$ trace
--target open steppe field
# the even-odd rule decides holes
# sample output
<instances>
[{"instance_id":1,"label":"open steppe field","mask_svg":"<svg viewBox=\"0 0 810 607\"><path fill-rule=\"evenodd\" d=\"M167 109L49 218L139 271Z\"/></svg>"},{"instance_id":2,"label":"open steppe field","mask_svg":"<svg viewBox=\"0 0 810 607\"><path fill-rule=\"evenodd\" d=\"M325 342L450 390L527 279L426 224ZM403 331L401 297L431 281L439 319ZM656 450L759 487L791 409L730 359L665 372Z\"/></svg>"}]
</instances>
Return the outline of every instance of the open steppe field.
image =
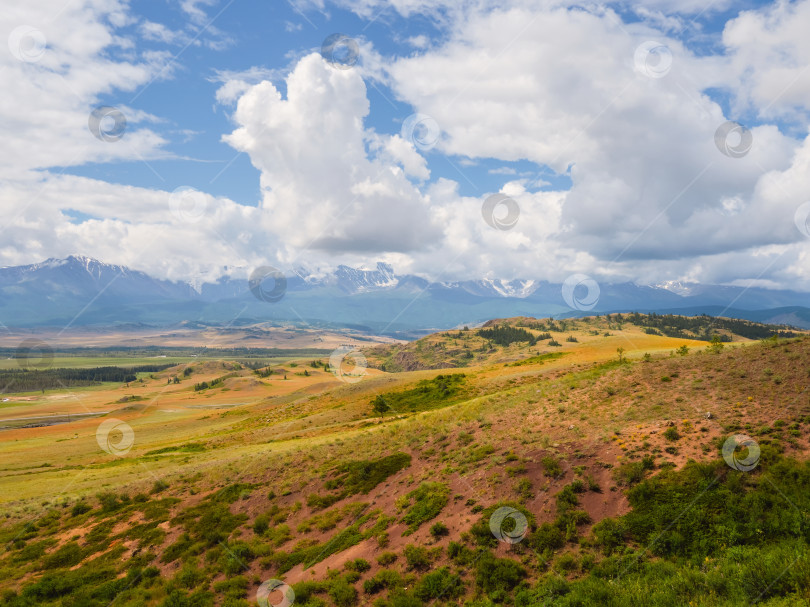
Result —
<instances>
[{"instance_id":1,"label":"open steppe field","mask_svg":"<svg viewBox=\"0 0 810 607\"><path fill-rule=\"evenodd\" d=\"M169 329L158 329L146 327L128 327L119 329L71 328L5 329L0 336L0 349L15 349L21 344L29 341L48 344L52 348L137 349L144 352L143 357L149 357L148 349L187 348L197 353L206 349L278 347L288 349L318 348L331 350L342 344L395 343L399 340L384 336L371 336L347 329L335 330L313 327L290 326L267 323L244 326L180 326Z\"/></svg>"},{"instance_id":2,"label":"open steppe field","mask_svg":"<svg viewBox=\"0 0 810 607\"><path fill-rule=\"evenodd\" d=\"M244 605L259 603L307 605L685 605L806 605L810 596L809 532L810 340L803 332L746 323L629 315L570 320L501 319L476 328L437 333L415 341L264 360L238 356L186 361L114 381L2 394L0 418L0 498L4 515L0 529L0 602L11 605Z\"/></svg>"}]
</instances>

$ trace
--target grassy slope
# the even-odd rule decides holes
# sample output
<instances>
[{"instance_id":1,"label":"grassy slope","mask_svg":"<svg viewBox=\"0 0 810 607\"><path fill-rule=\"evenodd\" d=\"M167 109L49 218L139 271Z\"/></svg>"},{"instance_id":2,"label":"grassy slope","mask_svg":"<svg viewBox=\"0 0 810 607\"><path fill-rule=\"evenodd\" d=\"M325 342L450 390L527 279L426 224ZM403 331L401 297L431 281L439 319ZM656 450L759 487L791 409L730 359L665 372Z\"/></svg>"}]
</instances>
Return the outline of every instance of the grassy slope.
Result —
<instances>
[{"instance_id":1,"label":"grassy slope","mask_svg":"<svg viewBox=\"0 0 810 607\"><path fill-rule=\"evenodd\" d=\"M671 571L653 547L639 556L633 550L651 545L641 523L594 536L593 523L628 513L627 487L663 468L683 466L688 459L716 460L719 439L732 432L747 432L763 446L763 464L746 479L770 478L802 510L808 506L792 493L805 482L799 472L773 473L781 452L798 456L807 450L810 407L806 391L810 341L771 346L750 344L709 355L702 343L648 335L635 326L589 328L584 325L566 329L580 341L555 348L513 345L488 353L482 365L466 368L463 390L436 409L371 418L369 403L375 395L409 390L439 372L422 370L392 375L373 371L359 384L341 384L321 368L286 366L287 380L278 375L259 381L246 370L219 389L194 393L192 383L225 375L231 367L207 362L179 385L166 387L166 372L136 388L146 399L114 414L135 429L135 446L123 459L107 455L95 443L97 420L3 434L0 488L8 519L0 532L6 548L0 559L0 587L24 593L4 597L12 603L73 602L90 588L107 587L103 596L87 594L88 604L108 604L111 599L132 604L234 604L253 599L259 582L276 576L295 587L299 603L350 605L387 597L397 604L470 598L555 604L600 591L608 604L633 604L656 579L707 581L711 575L737 580L725 596L716 586L693 595L697 605L755 599L732 574L727 545L715 545L713 571L685 562ZM515 547L495 541L487 527L489 511L505 500L524 511L536 530ZM81 407L99 409L135 389L119 387L80 395ZM382 482L355 492L339 462L351 462L367 476L382 470ZM74 588L53 588L48 574L79 565ZM785 535L773 531L774 546L766 546L776 579L786 555L777 544ZM400 452L410 457L410 466L388 470L378 459ZM189 404L251 403L234 409L190 410ZM617 363L618 346L632 359L658 352L651 362ZM780 595L809 587L801 575L788 586L774 584ZM564 357L512 365L551 350L568 352ZM691 355L671 357L668 353L685 342L692 347ZM476 342L473 332L434 339ZM29 404L39 412L54 406L46 398ZM700 491L689 485L681 490L682 502ZM802 572L807 557L802 543L796 555ZM742 476L721 463L716 474ZM611 576L625 581L607 588L603 582ZM793 534L803 534L802 522L793 522ZM125 503L98 492L130 497ZM657 604L673 604L665 591ZM651 507L636 496L636 509ZM700 552L686 542L685 555ZM448 531L430 530L438 520ZM224 499L213 492L231 487Z\"/></svg>"}]
</instances>

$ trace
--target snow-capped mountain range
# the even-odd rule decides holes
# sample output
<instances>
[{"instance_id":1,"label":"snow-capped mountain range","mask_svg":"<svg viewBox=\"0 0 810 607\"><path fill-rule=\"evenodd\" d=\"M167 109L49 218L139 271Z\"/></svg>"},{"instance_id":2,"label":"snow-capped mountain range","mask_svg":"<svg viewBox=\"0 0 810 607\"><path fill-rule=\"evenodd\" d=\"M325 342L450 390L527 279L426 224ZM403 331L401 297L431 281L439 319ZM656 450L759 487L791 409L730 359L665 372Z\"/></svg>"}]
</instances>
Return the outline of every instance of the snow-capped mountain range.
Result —
<instances>
[{"instance_id":1,"label":"snow-capped mountain range","mask_svg":"<svg viewBox=\"0 0 810 607\"><path fill-rule=\"evenodd\" d=\"M600 284L599 299L591 310L572 309L563 298L561 284L532 279L506 281L488 278L474 281L432 282L414 275L397 275L392 265L381 263L369 270L339 266L332 274L313 276L302 270L286 277L286 290L281 300L268 302L252 292L247 277L225 276L211 283L192 278L187 282L162 280L123 266L108 264L81 255L28 265L0 268L0 322L7 326L118 325L128 323L167 325L188 321L216 324L283 321L362 327L371 331L394 333L448 328L508 316L556 317L620 311L702 313L743 317L762 321L789 322L810 328L810 294L783 290L674 283L646 286L631 283Z\"/></svg>"}]
</instances>

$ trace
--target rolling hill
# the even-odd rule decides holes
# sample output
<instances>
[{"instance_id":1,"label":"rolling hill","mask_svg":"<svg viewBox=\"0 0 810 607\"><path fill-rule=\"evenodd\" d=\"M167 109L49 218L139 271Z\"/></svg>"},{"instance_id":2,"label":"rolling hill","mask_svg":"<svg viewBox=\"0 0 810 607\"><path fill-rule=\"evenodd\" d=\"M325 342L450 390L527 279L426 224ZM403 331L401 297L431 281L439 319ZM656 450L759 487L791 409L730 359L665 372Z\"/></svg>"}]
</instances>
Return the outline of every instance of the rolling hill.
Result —
<instances>
[{"instance_id":1,"label":"rolling hill","mask_svg":"<svg viewBox=\"0 0 810 607\"><path fill-rule=\"evenodd\" d=\"M807 517L810 473L805 457L810 443L809 341L805 333L757 338L752 333L774 329L753 324L711 324L714 320L614 315L560 322L526 317L496 320L478 328L439 333L409 345L376 345L363 349L368 369L356 361L338 373L327 358L315 356L273 361L205 360L140 374L136 381L12 395L0 407L0 417L46 416L70 410L97 415L35 428L0 431L0 496L6 515L0 530L0 598L7 605L248 605L269 594L271 604L334 605L516 604L521 605L673 605L800 604L810 591ZM394 372L388 365L404 351L421 367ZM472 360L446 350L473 351Z\"/></svg>"}]
</instances>

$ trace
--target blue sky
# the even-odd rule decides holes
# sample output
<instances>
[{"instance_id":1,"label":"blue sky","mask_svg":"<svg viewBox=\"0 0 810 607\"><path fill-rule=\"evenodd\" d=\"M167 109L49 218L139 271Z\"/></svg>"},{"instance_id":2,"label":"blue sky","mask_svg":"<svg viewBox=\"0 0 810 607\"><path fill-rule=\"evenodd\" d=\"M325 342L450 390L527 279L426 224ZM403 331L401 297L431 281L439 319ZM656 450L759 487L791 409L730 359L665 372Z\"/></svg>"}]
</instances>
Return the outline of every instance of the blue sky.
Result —
<instances>
[{"instance_id":1,"label":"blue sky","mask_svg":"<svg viewBox=\"0 0 810 607\"><path fill-rule=\"evenodd\" d=\"M0 64L0 80L18 92L16 103L0 108L8 147L0 200L7 212L7 226L0 234L0 257L7 266L76 253L125 264L168 278L215 278L229 268L246 273L259 262L323 273L339 263L373 268L378 260L433 279L516 278L560 280L576 272L654 285L671 281L752 284L810 290L806 238L796 216L810 189L805 177L810 49L800 25L810 16L810 2L649 1L587 6L569 2L450 2L446 0L296 0L259 3L240 0L80 1L45 0L35 6L17 6L0 19L10 49ZM87 113L101 105L121 108L128 121L123 139L115 143L95 141L87 132ZM335 69L317 55L325 37L342 32L360 45L359 63L348 70ZM504 230L481 218L484 200L495 192L515 199L521 220ZM739 122L753 138L754 147L736 156L714 140L727 121ZM441 134L434 147L424 148L400 129L413 113L428 117ZM193 209L175 193L178 188L199 192ZM661 73L653 70L659 49L668 63Z\"/></svg>"},{"instance_id":2,"label":"blue sky","mask_svg":"<svg viewBox=\"0 0 810 607\"><path fill-rule=\"evenodd\" d=\"M190 184L219 196L226 196L247 205L257 205L260 199L259 175L246 155L237 153L220 138L233 127L227 108L215 106L214 96L221 83L216 80L218 72L238 72L256 67L282 72L289 67L292 58L319 49L326 36L338 32L372 41L379 52L389 55L409 54L414 49L406 40L413 36L442 37L442 30L429 18L403 18L386 9L374 20L364 19L347 10L331 7L326 11L298 8L287 2L220 2L206 10L209 16L200 29L209 23L221 32L222 48L190 46L172 47L173 57L168 63L174 75L169 79L159 79L139 89L135 95L116 92L100 97L100 102L111 106L130 105L166 120L154 128L171 142L165 149L175 157L165 160L150 160L148 165L139 160L69 168L68 173L152 188L169 189ZM380 132L397 133L403 119L413 111L408 104L400 102L384 84L379 83L369 89L371 108L368 124ZM173 30L182 30L189 19L179 4L140 1L131 5L141 18L163 24ZM432 161L432 168L438 173L461 179L463 188L473 187L448 162ZM166 44L154 41L142 41L143 48L164 49ZM276 82L283 92L284 79L276 78ZM210 32L206 29L199 37L208 39ZM137 36L137 24L128 29ZM498 179L492 179L490 187L497 187Z\"/></svg>"},{"instance_id":3,"label":"blue sky","mask_svg":"<svg viewBox=\"0 0 810 607\"><path fill-rule=\"evenodd\" d=\"M257 172L247 155L236 152L220 138L233 127L227 107L217 107L213 99L221 83L216 80L218 72L240 72L255 67L279 71L274 81L284 92L283 72L290 67L292 59L319 48L327 35L338 32L371 42L379 53L390 57L411 55L415 49L408 39L423 35L435 43L446 37L446 27L430 15L403 16L390 8L379 8L373 18L363 18L346 9L329 5L324 11L283 1L264 3L225 0L206 8L207 17L199 26L201 40L212 37L221 41L222 47L174 45L166 72L172 71L172 78L158 79L138 89L135 95L117 92L99 97L101 103L113 106L126 104L160 117L165 123L152 127L171 142L165 148L173 157L165 160L131 161L69 168L68 173L146 187L170 190L188 184L216 195L228 197L245 205L257 205L261 197ZM504 180L502 171L493 175L488 172L511 168L518 174L531 175L547 183L539 188L568 188L571 182L567 175L528 161L505 162L497 159L479 159L474 170L461 164L462 156L427 153L431 174L458 181L462 194L473 196L499 189ZM765 2L738 2L724 10L686 16L683 30L674 34L698 54L715 51L724 24L743 10L769 4ZM385 83L375 82L367 90L372 108L366 124L380 133L398 133L403 120L415 110L400 100ZM132 2L132 9L140 18L162 24L173 30L181 30L188 24L188 16L177 3ZM643 21L631 8L617 4L613 7L627 23ZM166 49L163 42L141 40L142 48ZM721 105L725 97L719 90L708 92ZM137 35L137 23L128 28L132 35ZM222 32L212 36L206 25Z\"/></svg>"}]
</instances>

